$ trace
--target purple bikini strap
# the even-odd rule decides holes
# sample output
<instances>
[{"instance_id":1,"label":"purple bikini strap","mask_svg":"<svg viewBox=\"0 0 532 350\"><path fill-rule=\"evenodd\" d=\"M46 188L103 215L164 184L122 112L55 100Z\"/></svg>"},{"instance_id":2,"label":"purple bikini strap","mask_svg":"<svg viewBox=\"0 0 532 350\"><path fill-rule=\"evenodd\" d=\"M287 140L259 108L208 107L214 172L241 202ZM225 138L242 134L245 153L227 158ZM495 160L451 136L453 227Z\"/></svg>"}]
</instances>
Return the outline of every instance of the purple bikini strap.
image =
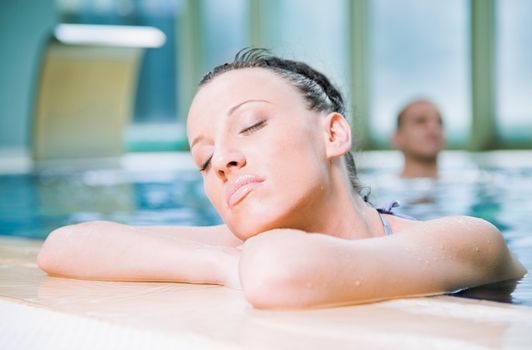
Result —
<instances>
[{"instance_id":1,"label":"purple bikini strap","mask_svg":"<svg viewBox=\"0 0 532 350\"><path fill-rule=\"evenodd\" d=\"M384 214L397 215L393 213L393 208L399 207L400 205L399 201L395 200L393 201L392 201L385 206L380 208L376 208L376 209L379 213Z\"/></svg>"}]
</instances>

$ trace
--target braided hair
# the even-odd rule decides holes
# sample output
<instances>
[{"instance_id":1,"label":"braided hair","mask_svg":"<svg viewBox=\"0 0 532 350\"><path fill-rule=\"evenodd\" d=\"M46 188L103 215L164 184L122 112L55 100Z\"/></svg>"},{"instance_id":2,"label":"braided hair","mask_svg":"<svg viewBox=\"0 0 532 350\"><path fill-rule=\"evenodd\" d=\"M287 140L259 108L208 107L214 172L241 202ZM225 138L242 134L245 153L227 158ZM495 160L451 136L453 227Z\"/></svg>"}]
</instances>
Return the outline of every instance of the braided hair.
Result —
<instances>
[{"instance_id":1,"label":"braided hair","mask_svg":"<svg viewBox=\"0 0 532 350\"><path fill-rule=\"evenodd\" d=\"M314 111L331 113L336 112L344 116L346 112L343 98L341 93L330 81L325 75L302 62L285 59L272 55L268 50L259 48L246 48L237 52L233 62L221 64L205 75L199 83L199 87L203 86L218 76L226 72L239 69L250 68L264 68L272 71L288 81L299 90L307 103L307 108ZM344 156L345 161L351 185L354 191L362 196L362 187L358 179L356 166L354 161L353 154L349 151Z\"/></svg>"}]
</instances>

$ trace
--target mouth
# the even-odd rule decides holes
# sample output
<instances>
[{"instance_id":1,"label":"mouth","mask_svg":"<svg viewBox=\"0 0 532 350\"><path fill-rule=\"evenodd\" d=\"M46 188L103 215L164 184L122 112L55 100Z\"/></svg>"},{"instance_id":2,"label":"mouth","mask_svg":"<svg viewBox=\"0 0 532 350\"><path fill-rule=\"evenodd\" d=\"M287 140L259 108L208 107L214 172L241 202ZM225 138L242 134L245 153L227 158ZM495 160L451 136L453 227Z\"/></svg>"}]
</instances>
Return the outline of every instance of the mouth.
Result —
<instances>
[{"instance_id":1,"label":"mouth","mask_svg":"<svg viewBox=\"0 0 532 350\"><path fill-rule=\"evenodd\" d=\"M229 208L233 207L242 201L245 197L262 183L264 179L258 176L254 175L242 175L237 178L234 182L230 183L227 188L226 195L226 201Z\"/></svg>"}]
</instances>

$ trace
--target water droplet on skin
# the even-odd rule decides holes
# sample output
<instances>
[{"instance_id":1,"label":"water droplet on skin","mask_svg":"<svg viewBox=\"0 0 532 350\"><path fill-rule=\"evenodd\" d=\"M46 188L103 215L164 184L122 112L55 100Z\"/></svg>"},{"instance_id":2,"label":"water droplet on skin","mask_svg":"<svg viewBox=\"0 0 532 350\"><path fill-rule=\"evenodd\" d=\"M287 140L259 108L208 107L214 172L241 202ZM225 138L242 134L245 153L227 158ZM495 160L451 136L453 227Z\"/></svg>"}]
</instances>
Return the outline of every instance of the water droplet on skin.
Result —
<instances>
[{"instance_id":1,"label":"water droplet on skin","mask_svg":"<svg viewBox=\"0 0 532 350\"><path fill-rule=\"evenodd\" d=\"M480 252L480 249L478 247L475 247L475 252L478 252L476 253Z\"/></svg>"},{"instance_id":2,"label":"water droplet on skin","mask_svg":"<svg viewBox=\"0 0 532 350\"><path fill-rule=\"evenodd\" d=\"M310 289L311 287L312 289L312 283L310 282L306 282L306 288Z\"/></svg>"},{"instance_id":3,"label":"water droplet on skin","mask_svg":"<svg viewBox=\"0 0 532 350\"><path fill-rule=\"evenodd\" d=\"M355 286L357 286L357 287L361 285L361 282L358 280L355 281Z\"/></svg>"}]
</instances>

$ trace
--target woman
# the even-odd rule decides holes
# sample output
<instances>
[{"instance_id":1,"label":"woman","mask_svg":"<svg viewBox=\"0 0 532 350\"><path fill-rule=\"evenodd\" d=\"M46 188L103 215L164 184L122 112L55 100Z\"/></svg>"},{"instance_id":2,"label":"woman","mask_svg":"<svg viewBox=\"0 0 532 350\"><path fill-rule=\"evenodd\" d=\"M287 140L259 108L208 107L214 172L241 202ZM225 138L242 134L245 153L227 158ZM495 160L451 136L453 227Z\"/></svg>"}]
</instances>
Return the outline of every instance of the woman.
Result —
<instances>
[{"instance_id":1,"label":"woman","mask_svg":"<svg viewBox=\"0 0 532 350\"><path fill-rule=\"evenodd\" d=\"M344 103L341 95L325 76L303 63L277 58L264 51L251 49L238 54L234 62L217 67L203 79L190 108L187 127L192 156L203 176L206 194L226 224L213 227L134 227L108 222L91 222L60 228L52 232L44 244L38 259L39 266L51 275L101 280L148 281L168 281L218 284L242 289L250 304L260 308L294 308L358 303L399 297L436 294L493 282L521 278L527 270L510 254L500 233L493 225L473 217L450 217L422 222L398 217L389 210L376 210L362 198L350 149L352 140L349 126L344 116Z\"/></svg>"}]
</instances>

